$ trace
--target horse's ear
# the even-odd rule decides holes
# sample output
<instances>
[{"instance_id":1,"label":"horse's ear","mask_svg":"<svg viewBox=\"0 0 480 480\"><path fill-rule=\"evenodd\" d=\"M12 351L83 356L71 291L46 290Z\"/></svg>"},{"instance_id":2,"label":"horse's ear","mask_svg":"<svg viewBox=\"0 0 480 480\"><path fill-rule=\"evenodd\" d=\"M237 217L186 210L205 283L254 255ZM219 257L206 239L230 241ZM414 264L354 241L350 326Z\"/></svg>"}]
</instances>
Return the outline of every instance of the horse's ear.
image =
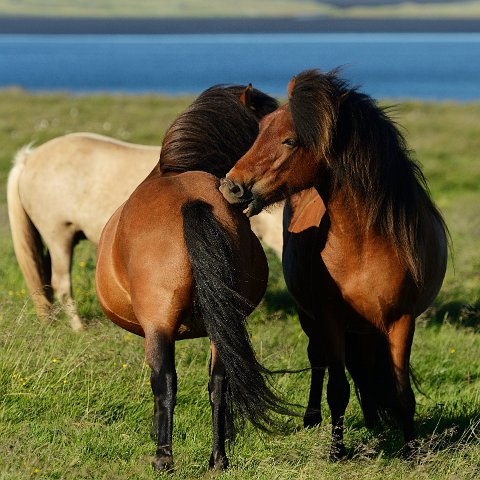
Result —
<instances>
[{"instance_id":1,"label":"horse's ear","mask_svg":"<svg viewBox=\"0 0 480 480\"><path fill-rule=\"evenodd\" d=\"M251 83L249 83L248 87L244 90L240 96L240 101L245 107L250 109L252 106L252 97L253 87Z\"/></svg>"},{"instance_id":2,"label":"horse's ear","mask_svg":"<svg viewBox=\"0 0 480 480\"><path fill-rule=\"evenodd\" d=\"M295 75L290 81L287 88L288 97L290 100L292 93L292 91L295 85L296 79Z\"/></svg>"}]
</instances>

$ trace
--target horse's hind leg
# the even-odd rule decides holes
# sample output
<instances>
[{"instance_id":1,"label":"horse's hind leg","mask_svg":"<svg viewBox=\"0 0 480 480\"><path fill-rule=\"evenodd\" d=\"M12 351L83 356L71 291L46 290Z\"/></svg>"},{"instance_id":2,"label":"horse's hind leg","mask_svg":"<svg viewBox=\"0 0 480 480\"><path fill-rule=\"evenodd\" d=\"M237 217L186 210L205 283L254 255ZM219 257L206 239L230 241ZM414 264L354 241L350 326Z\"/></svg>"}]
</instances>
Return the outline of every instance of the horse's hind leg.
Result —
<instances>
[{"instance_id":1,"label":"horse's hind leg","mask_svg":"<svg viewBox=\"0 0 480 480\"><path fill-rule=\"evenodd\" d=\"M154 397L154 414L151 435L157 442L156 454L152 462L153 468L157 471L170 471L173 467L172 441L173 429L173 415L176 402L177 378L174 361L175 349L174 339L156 332L146 332L145 339L145 346L146 360L151 369L151 386Z\"/></svg>"},{"instance_id":2,"label":"horse's hind leg","mask_svg":"<svg viewBox=\"0 0 480 480\"><path fill-rule=\"evenodd\" d=\"M414 427L415 397L410 382L409 362L415 326L415 318L411 315L405 315L395 322L392 323L388 332L388 337L393 368L393 372L395 377L397 402L397 414L399 422L403 429L404 438L406 447L406 454L413 453L415 446L415 431Z\"/></svg>"},{"instance_id":3,"label":"horse's hind leg","mask_svg":"<svg viewBox=\"0 0 480 480\"><path fill-rule=\"evenodd\" d=\"M52 286L70 321L73 330L77 331L83 329L83 324L77 313L72 296L71 272L73 248L73 238L67 237L63 242L59 242L57 237L56 241L51 239L48 243L51 246L50 251L52 270Z\"/></svg>"},{"instance_id":4,"label":"horse's hind leg","mask_svg":"<svg viewBox=\"0 0 480 480\"><path fill-rule=\"evenodd\" d=\"M228 466L228 459L225 450L225 442L229 418L228 408L226 398L227 382L225 369L220 359L213 343L211 343L211 358L209 387L209 395L212 412L213 438L213 448L209 463L209 468L216 470L225 470Z\"/></svg>"},{"instance_id":5,"label":"horse's hind leg","mask_svg":"<svg viewBox=\"0 0 480 480\"><path fill-rule=\"evenodd\" d=\"M371 373L375 372L378 343L379 334L375 333L360 333L349 332L346 336L346 360L347 368L355 384L360 401L365 421L365 426L370 429L376 427L379 423L377 390L382 385L376 385L380 379Z\"/></svg>"}]
</instances>

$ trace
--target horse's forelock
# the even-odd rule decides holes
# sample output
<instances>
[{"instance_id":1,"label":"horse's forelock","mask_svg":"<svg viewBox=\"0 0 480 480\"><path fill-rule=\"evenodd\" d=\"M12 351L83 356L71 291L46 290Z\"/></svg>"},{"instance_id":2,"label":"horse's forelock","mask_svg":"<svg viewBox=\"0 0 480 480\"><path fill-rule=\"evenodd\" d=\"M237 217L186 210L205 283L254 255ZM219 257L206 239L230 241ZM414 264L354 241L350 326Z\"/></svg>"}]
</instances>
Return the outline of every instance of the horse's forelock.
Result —
<instances>
[{"instance_id":1,"label":"horse's forelock","mask_svg":"<svg viewBox=\"0 0 480 480\"><path fill-rule=\"evenodd\" d=\"M297 75L290 95L289 104L294 126L300 145L309 150L313 151L318 155L324 156L328 161L328 153L332 145L332 134L335 130L338 114L340 99L343 92L343 85L336 76L336 70L323 75L317 70L308 70Z\"/></svg>"}]
</instances>

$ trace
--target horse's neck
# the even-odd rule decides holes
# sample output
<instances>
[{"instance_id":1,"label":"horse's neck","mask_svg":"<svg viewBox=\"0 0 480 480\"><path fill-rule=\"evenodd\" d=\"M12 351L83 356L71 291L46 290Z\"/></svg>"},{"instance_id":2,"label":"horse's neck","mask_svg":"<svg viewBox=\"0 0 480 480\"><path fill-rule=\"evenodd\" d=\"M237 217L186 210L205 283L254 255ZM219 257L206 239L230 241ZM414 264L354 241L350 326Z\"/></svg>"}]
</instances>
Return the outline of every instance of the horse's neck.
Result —
<instances>
[{"instance_id":1,"label":"horse's neck","mask_svg":"<svg viewBox=\"0 0 480 480\"><path fill-rule=\"evenodd\" d=\"M359 248L373 233L369 227L369 221L364 202L357 196L353 196L340 189L336 192L332 193L326 193L325 189L321 188L316 189L323 201L330 220L330 237L346 242L353 247Z\"/></svg>"}]
</instances>

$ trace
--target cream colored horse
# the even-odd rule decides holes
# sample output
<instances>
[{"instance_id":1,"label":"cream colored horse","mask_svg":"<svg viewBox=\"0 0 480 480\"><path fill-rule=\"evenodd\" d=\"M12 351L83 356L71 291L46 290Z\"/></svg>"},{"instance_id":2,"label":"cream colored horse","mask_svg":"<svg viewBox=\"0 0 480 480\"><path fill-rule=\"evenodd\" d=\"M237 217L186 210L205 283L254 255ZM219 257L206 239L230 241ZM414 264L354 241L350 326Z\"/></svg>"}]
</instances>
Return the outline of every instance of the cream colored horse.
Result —
<instances>
[{"instance_id":1,"label":"cream colored horse","mask_svg":"<svg viewBox=\"0 0 480 480\"><path fill-rule=\"evenodd\" d=\"M15 253L38 315L45 322L50 316L55 293L70 319L73 330L82 329L82 322L78 315L72 296L71 272L73 249L80 239L85 238L97 245L103 228L112 214L127 198L158 162L160 147L133 144L91 133L72 133L51 140L35 149L26 146L18 152L9 175L7 189L8 210ZM271 214L267 213L254 218L252 228L257 235L280 256L282 247L282 209L277 209Z\"/></svg>"}]
</instances>

